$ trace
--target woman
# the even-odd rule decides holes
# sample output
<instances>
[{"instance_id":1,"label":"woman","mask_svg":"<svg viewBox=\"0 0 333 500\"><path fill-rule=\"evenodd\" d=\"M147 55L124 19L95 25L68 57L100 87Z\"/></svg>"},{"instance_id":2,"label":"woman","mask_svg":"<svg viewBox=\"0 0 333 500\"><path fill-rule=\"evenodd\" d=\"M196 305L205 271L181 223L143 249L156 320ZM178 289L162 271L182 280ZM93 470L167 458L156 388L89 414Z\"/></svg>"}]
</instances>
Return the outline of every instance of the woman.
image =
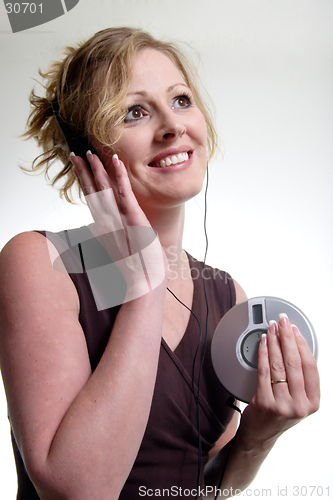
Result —
<instances>
[{"instance_id":1,"label":"woman","mask_svg":"<svg viewBox=\"0 0 333 500\"><path fill-rule=\"evenodd\" d=\"M69 188L78 181L96 222L87 229L62 236L39 232L24 233L13 238L2 251L0 265L2 284L0 297L1 325L1 368L6 389L18 474L20 499L128 499L163 495L203 497L217 486L225 498L248 486L279 436L301 419L319 409L319 378L315 362L300 332L284 317L270 326L259 347L257 392L238 423L238 412L213 372L208 346L218 321L235 303L246 299L242 288L225 273L217 273L182 250L184 203L201 190L207 166L207 150L211 156L217 143L213 125L181 53L173 45L160 42L140 30L121 28L101 31L77 49L70 49L64 63L56 63L47 75L46 98L32 97L33 110L27 136L36 136L44 151L36 168L49 167L54 159L61 159L65 165L54 181L64 180L63 192L69 200ZM86 157L69 151L64 134L70 144L79 137L91 145ZM94 271L112 269L112 275L106 274L106 289ZM87 268L88 240L91 255L99 257ZM271 379L289 380L285 383L271 385ZM124 294L117 294L122 279ZM116 287L116 299L109 299Z\"/></svg>"}]
</instances>

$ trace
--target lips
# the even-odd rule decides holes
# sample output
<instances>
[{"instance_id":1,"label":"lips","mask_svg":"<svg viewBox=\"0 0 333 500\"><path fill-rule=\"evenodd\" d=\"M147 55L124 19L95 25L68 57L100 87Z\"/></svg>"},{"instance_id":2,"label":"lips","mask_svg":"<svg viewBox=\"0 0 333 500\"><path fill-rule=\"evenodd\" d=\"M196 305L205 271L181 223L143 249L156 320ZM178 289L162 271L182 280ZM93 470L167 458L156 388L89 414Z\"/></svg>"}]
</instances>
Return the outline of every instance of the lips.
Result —
<instances>
[{"instance_id":1,"label":"lips","mask_svg":"<svg viewBox=\"0 0 333 500\"><path fill-rule=\"evenodd\" d=\"M169 149L162 152L159 155L155 156L148 166L156 168L163 168L172 166L180 164L185 162L189 159L192 154L191 148L185 147Z\"/></svg>"}]
</instances>

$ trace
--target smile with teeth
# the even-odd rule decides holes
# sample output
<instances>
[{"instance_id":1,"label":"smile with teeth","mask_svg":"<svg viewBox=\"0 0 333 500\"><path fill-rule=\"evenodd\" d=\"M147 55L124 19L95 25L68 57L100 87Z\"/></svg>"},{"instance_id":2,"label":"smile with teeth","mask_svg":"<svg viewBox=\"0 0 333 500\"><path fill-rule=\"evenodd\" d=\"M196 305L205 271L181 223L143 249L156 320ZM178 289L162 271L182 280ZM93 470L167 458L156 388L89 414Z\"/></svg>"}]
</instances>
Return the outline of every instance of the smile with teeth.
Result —
<instances>
[{"instance_id":1,"label":"smile with teeth","mask_svg":"<svg viewBox=\"0 0 333 500\"><path fill-rule=\"evenodd\" d=\"M189 155L186 151L185 153L181 153L177 155L173 155L169 157L167 157L161 160L157 163L152 166L163 168L167 166L175 165L186 161L189 159Z\"/></svg>"}]
</instances>

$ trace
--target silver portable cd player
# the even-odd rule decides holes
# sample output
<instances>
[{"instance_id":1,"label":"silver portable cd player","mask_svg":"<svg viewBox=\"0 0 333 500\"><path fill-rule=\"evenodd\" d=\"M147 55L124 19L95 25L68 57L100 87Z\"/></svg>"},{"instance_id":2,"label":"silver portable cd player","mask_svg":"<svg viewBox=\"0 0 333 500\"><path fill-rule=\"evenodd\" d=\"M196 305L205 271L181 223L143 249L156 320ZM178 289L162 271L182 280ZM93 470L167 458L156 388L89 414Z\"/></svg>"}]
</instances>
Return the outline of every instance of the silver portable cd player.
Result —
<instances>
[{"instance_id":1,"label":"silver portable cd player","mask_svg":"<svg viewBox=\"0 0 333 500\"><path fill-rule=\"evenodd\" d=\"M271 297L257 297L241 302L228 311L219 322L214 334L211 347L212 362L216 374L222 385L237 399L248 404L255 394L257 382L257 369L258 347L263 333L267 332L270 320L279 321L279 313L286 313L292 325L296 325L308 344L315 358L317 359L317 342L314 330L308 318L294 305L282 299Z\"/></svg>"}]
</instances>

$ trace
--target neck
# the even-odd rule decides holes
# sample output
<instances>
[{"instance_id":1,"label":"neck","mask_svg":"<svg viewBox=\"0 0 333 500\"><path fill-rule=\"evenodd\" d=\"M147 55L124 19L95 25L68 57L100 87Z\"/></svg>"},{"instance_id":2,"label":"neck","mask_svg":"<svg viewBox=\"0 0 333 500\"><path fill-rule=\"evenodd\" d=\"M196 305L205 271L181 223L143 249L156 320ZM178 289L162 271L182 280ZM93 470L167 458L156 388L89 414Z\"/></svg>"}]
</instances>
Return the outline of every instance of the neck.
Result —
<instances>
[{"instance_id":1,"label":"neck","mask_svg":"<svg viewBox=\"0 0 333 500\"><path fill-rule=\"evenodd\" d=\"M188 268L188 261L185 253L182 248L183 232L184 225L185 204L160 212L155 211L151 214L147 214L150 223L157 233L161 244L168 260L171 273L174 277L181 271Z\"/></svg>"}]
</instances>

